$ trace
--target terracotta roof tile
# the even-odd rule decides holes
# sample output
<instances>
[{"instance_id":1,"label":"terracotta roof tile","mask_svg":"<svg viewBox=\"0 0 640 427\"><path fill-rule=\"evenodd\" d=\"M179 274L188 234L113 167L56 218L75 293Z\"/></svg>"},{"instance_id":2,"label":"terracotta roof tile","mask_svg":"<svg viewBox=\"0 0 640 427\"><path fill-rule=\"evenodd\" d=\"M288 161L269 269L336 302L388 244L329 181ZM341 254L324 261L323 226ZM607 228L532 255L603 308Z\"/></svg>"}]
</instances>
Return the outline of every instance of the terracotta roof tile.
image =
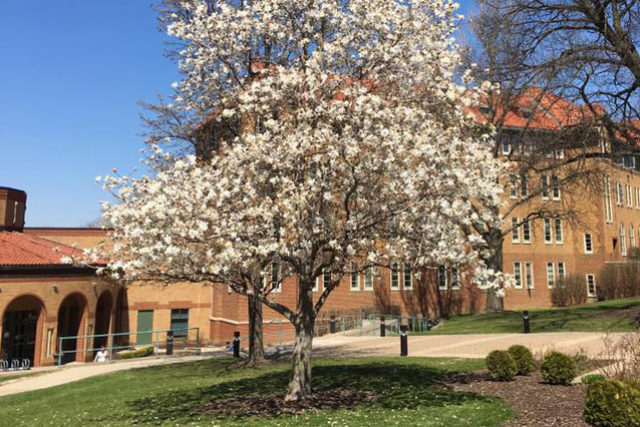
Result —
<instances>
[{"instance_id":1,"label":"terracotta roof tile","mask_svg":"<svg viewBox=\"0 0 640 427\"><path fill-rule=\"evenodd\" d=\"M66 265L60 260L64 256L73 256L80 257L84 253L80 250L55 242L18 232L0 231L0 266L15 266L19 265L59 266ZM105 261L99 260L95 265L104 265Z\"/></svg>"}]
</instances>

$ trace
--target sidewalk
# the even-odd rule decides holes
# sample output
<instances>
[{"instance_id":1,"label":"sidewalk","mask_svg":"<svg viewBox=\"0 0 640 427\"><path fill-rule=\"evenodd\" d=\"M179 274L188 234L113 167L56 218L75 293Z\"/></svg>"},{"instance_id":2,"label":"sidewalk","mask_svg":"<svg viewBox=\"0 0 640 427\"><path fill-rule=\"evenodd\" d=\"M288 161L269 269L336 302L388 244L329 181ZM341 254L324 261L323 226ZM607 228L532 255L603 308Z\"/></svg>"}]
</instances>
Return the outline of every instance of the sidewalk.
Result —
<instances>
[{"instance_id":1,"label":"sidewalk","mask_svg":"<svg viewBox=\"0 0 640 427\"><path fill-rule=\"evenodd\" d=\"M228 357L229 353L222 351L218 351L197 356L155 356L137 359L119 361L112 363L99 364L93 363L69 365L61 368L52 369L48 368L41 373L37 373L37 367L34 371L34 375L19 378L14 381L10 380L6 382L0 383L0 396L4 396L19 393L47 388L69 383L91 377L119 371L140 368L193 361L204 360L214 357Z\"/></svg>"}]
</instances>

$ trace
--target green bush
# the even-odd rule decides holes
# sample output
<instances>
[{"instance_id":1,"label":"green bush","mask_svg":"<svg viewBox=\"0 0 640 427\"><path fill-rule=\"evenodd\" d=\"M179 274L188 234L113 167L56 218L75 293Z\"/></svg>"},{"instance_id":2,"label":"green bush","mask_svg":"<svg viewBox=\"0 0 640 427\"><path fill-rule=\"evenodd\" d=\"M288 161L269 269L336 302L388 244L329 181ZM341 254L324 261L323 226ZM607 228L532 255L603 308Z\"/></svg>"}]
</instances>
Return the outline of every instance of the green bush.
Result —
<instances>
[{"instance_id":1,"label":"green bush","mask_svg":"<svg viewBox=\"0 0 640 427\"><path fill-rule=\"evenodd\" d=\"M550 352L544 356L541 367L541 374L544 380L550 384L567 385L571 384L577 373L575 360L564 354L557 352Z\"/></svg>"},{"instance_id":2,"label":"green bush","mask_svg":"<svg viewBox=\"0 0 640 427\"><path fill-rule=\"evenodd\" d=\"M602 380L590 384L587 391L587 396L584 411L584 418L587 423L597 427L640 427L640 388L637 383L612 380Z\"/></svg>"},{"instance_id":3,"label":"green bush","mask_svg":"<svg viewBox=\"0 0 640 427\"><path fill-rule=\"evenodd\" d=\"M508 351L503 351L495 350L488 355L485 360L486 365L492 379L499 381L512 381L518 372L518 367L515 360Z\"/></svg>"},{"instance_id":4,"label":"green bush","mask_svg":"<svg viewBox=\"0 0 640 427\"><path fill-rule=\"evenodd\" d=\"M507 350L512 357L515 361L518 368L518 375L527 375L535 370L535 361L532 353L527 347L520 345L513 345Z\"/></svg>"},{"instance_id":5,"label":"green bush","mask_svg":"<svg viewBox=\"0 0 640 427\"><path fill-rule=\"evenodd\" d=\"M153 354L155 350L153 346L142 347L131 351L121 352L117 354L118 358L123 359L127 359L145 357Z\"/></svg>"},{"instance_id":6,"label":"green bush","mask_svg":"<svg viewBox=\"0 0 640 427\"><path fill-rule=\"evenodd\" d=\"M589 375L585 375L581 378L581 382L584 384L591 384L596 382L605 380L607 378L602 374L587 374Z\"/></svg>"}]
</instances>

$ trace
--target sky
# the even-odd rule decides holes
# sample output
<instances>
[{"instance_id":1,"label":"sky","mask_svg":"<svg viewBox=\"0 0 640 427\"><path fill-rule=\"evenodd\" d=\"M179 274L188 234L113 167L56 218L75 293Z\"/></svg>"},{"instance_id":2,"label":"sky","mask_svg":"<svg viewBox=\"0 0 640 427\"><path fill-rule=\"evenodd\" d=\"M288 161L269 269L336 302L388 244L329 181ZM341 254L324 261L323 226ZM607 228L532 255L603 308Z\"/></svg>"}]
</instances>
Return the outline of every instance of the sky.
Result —
<instances>
[{"instance_id":1,"label":"sky","mask_svg":"<svg viewBox=\"0 0 640 427\"><path fill-rule=\"evenodd\" d=\"M107 2L96 0L32 0L28 1L0 0L0 167L0 185L21 189L27 192L26 226L44 226L69 227L83 226L100 216L100 201L110 198L95 181L96 176L110 174L113 167L128 175L138 166L142 144L139 101L153 101L158 93L169 93L171 83L179 79L175 64L163 56L163 34L158 31L152 0L112 0ZM474 6L475 0L462 0L460 12L467 15Z\"/></svg>"}]
</instances>

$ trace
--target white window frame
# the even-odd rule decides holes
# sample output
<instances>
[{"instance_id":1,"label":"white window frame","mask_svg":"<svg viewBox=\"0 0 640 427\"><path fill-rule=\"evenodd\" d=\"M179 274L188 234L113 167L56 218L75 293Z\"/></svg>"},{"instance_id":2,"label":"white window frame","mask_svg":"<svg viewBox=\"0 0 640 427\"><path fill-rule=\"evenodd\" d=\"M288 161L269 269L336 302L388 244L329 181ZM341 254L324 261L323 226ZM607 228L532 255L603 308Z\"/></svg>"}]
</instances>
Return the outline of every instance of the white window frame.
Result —
<instances>
[{"instance_id":1,"label":"white window frame","mask_svg":"<svg viewBox=\"0 0 640 427\"><path fill-rule=\"evenodd\" d=\"M548 200L549 198L549 176L545 174L541 174L541 187L542 199L544 200Z\"/></svg>"},{"instance_id":2,"label":"white window frame","mask_svg":"<svg viewBox=\"0 0 640 427\"><path fill-rule=\"evenodd\" d=\"M520 261L516 261L513 264L514 289L521 289L523 288L522 275L522 265Z\"/></svg>"},{"instance_id":3,"label":"white window frame","mask_svg":"<svg viewBox=\"0 0 640 427\"><path fill-rule=\"evenodd\" d=\"M506 133L503 132L501 136L502 140L501 142L502 152L503 155L509 155L511 152L511 140L510 136Z\"/></svg>"},{"instance_id":4,"label":"white window frame","mask_svg":"<svg viewBox=\"0 0 640 427\"><path fill-rule=\"evenodd\" d=\"M413 273L411 268L411 264L405 263L403 265L403 289L406 290L412 290L413 288ZM407 284L407 270L409 274L408 283L408 287Z\"/></svg>"},{"instance_id":5,"label":"white window frame","mask_svg":"<svg viewBox=\"0 0 640 427\"><path fill-rule=\"evenodd\" d=\"M587 294L588 297L596 297L596 286L595 275L593 274L586 274L586 278ZM592 286L593 290L590 290Z\"/></svg>"},{"instance_id":6,"label":"white window frame","mask_svg":"<svg viewBox=\"0 0 640 427\"><path fill-rule=\"evenodd\" d=\"M554 220L554 231L555 243L558 244L563 244L563 236L564 238L563 229L563 225L562 218L558 217L557 216Z\"/></svg>"},{"instance_id":7,"label":"white window frame","mask_svg":"<svg viewBox=\"0 0 640 427\"><path fill-rule=\"evenodd\" d=\"M441 290L447 290L448 288L448 280L446 272L446 266L442 265L438 267L437 273L438 289Z\"/></svg>"},{"instance_id":8,"label":"white window frame","mask_svg":"<svg viewBox=\"0 0 640 427\"><path fill-rule=\"evenodd\" d=\"M357 263L353 262L351 264L350 285L350 290L353 291L360 291L361 284L360 283L360 278L359 267ZM354 287L354 277L356 286Z\"/></svg>"},{"instance_id":9,"label":"white window frame","mask_svg":"<svg viewBox=\"0 0 640 427\"><path fill-rule=\"evenodd\" d=\"M631 186L628 184L626 184L626 193L627 203L627 207L632 207L632 195Z\"/></svg>"},{"instance_id":10,"label":"white window frame","mask_svg":"<svg viewBox=\"0 0 640 427\"><path fill-rule=\"evenodd\" d=\"M632 223L629 227L629 232L630 248L634 248L636 247L635 230L635 229Z\"/></svg>"},{"instance_id":11,"label":"white window frame","mask_svg":"<svg viewBox=\"0 0 640 427\"><path fill-rule=\"evenodd\" d=\"M512 243L520 243L520 239L518 222L518 218L514 217L512 219L512 228L511 235Z\"/></svg>"},{"instance_id":12,"label":"white window frame","mask_svg":"<svg viewBox=\"0 0 640 427\"><path fill-rule=\"evenodd\" d=\"M552 244L553 238L551 226L551 219L549 218L544 218L544 239L546 244Z\"/></svg>"},{"instance_id":13,"label":"white window frame","mask_svg":"<svg viewBox=\"0 0 640 427\"><path fill-rule=\"evenodd\" d=\"M364 282L363 287L364 291L373 291L374 287L374 281L375 271L373 266L369 266L365 268L364 275L364 279L363 277ZM370 281L369 285L367 285L367 281L368 275Z\"/></svg>"},{"instance_id":14,"label":"white window frame","mask_svg":"<svg viewBox=\"0 0 640 427\"><path fill-rule=\"evenodd\" d=\"M553 262L549 261L546 264L546 269L547 285L549 289L550 289L554 288L555 284L555 267Z\"/></svg>"},{"instance_id":15,"label":"white window frame","mask_svg":"<svg viewBox=\"0 0 640 427\"><path fill-rule=\"evenodd\" d=\"M510 191L510 198L515 199L518 197L518 179L517 174L513 173L511 173L510 175L509 173Z\"/></svg>"},{"instance_id":16,"label":"white window frame","mask_svg":"<svg viewBox=\"0 0 640 427\"><path fill-rule=\"evenodd\" d=\"M624 192L623 186L620 182L616 182L616 202L617 206L623 206Z\"/></svg>"},{"instance_id":17,"label":"white window frame","mask_svg":"<svg viewBox=\"0 0 640 427\"><path fill-rule=\"evenodd\" d=\"M557 277L558 280L561 280L566 278L566 266L565 262L561 261L557 263L557 268L558 272Z\"/></svg>"},{"instance_id":18,"label":"white window frame","mask_svg":"<svg viewBox=\"0 0 640 427\"><path fill-rule=\"evenodd\" d=\"M522 237L522 242L527 244L532 242L531 241L531 231L530 222L528 218L523 218L522 226L523 230Z\"/></svg>"},{"instance_id":19,"label":"white window frame","mask_svg":"<svg viewBox=\"0 0 640 427\"><path fill-rule=\"evenodd\" d=\"M553 199L554 200L560 200L561 198L561 191L560 186L559 179L557 175L551 175L551 191Z\"/></svg>"},{"instance_id":20,"label":"white window frame","mask_svg":"<svg viewBox=\"0 0 640 427\"><path fill-rule=\"evenodd\" d=\"M281 274L281 268L279 264L271 262L273 263L269 264L268 271L264 278L265 282L265 287L268 286L272 289L270 292L275 293L280 293L282 290L282 284L280 276ZM273 278L274 271L274 265L277 269L276 274L276 281L277 285L275 288Z\"/></svg>"},{"instance_id":21,"label":"white window frame","mask_svg":"<svg viewBox=\"0 0 640 427\"><path fill-rule=\"evenodd\" d=\"M451 278L451 289L454 290L459 290L461 287L460 282L460 278L458 269L456 266L452 266L450 270Z\"/></svg>"},{"instance_id":22,"label":"white window frame","mask_svg":"<svg viewBox=\"0 0 640 427\"><path fill-rule=\"evenodd\" d=\"M520 193L522 198L524 198L528 197L529 192L528 191L529 187L528 182L528 176L524 173L520 175Z\"/></svg>"},{"instance_id":23,"label":"white window frame","mask_svg":"<svg viewBox=\"0 0 640 427\"><path fill-rule=\"evenodd\" d=\"M397 262L392 262L390 266L389 279L390 288L392 291L396 291L400 289L400 273L399 266ZM395 286L394 283L394 279L395 281Z\"/></svg>"},{"instance_id":24,"label":"white window frame","mask_svg":"<svg viewBox=\"0 0 640 427\"><path fill-rule=\"evenodd\" d=\"M322 289L326 289L327 287L327 277L328 279L329 286L331 285L332 279L331 270L327 268L327 269L324 270L322 276Z\"/></svg>"},{"instance_id":25,"label":"white window frame","mask_svg":"<svg viewBox=\"0 0 640 427\"><path fill-rule=\"evenodd\" d=\"M612 223L613 220L612 215L612 204L610 190L610 184L609 177L605 175L604 180L605 214L605 219L607 223Z\"/></svg>"},{"instance_id":26,"label":"white window frame","mask_svg":"<svg viewBox=\"0 0 640 427\"><path fill-rule=\"evenodd\" d=\"M584 239L583 237L584 243L584 253L587 254L593 254L593 239L591 233L584 233Z\"/></svg>"},{"instance_id":27,"label":"white window frame","mask_svg":"<svg viewBox=\"0 0 640 427\"><path fill-rule=\"evenodd\" d=\"M531 261L527 261L526 263L525 261L525 280L527 288L528 289L534 289L534 277L533 264Z\"/></svg>"},{"instance_id":28,"label":"white window frame","mask_svg":"<svg viewBox=\"0 0 640 427\"><path fill-rule=\"evenodd\" d=\"M626 237L626 230L624 226L623 222L620 222L620 247L621 255L623 256L627 256Z\"/></svg>"}]
</instances>

